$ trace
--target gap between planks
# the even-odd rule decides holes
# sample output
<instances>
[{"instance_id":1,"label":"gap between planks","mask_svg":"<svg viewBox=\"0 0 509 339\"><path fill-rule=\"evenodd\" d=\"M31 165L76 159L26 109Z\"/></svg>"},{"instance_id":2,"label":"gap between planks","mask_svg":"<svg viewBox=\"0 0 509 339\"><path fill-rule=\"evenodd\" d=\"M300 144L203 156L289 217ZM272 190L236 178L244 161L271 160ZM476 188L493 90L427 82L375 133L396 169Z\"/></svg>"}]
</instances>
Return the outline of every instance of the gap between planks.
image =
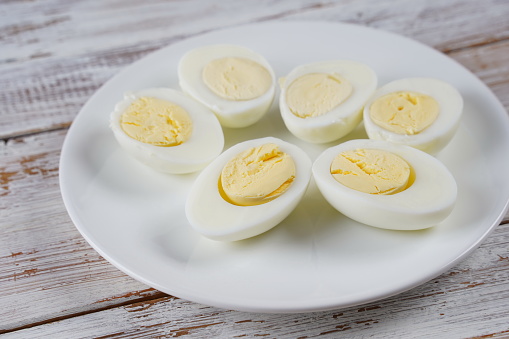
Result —
<instances>
[{"instance_id":1,"label":"gap between planks","mask_svg":"<svg viewBox=\"0 0 509 339\"><path fill-rule=\"evenodd\" d=\"M56 317L28 324L22 326L16 327L6 330L0 330L0 335L14 332L30 328L48 324L68 319L98 312L100 312L119 307L138 304L139 303L145 303L149 302L152 303L169 299L178 299L178 298L156 290L153 295L130 300L98 308L74 313Z\"/></svg>"},{"instance_id":2,"label":"gap between planks","mask_svg":"<svg viewBox=\"0 0 509 339\"><path fill-rule=\"evenodd\" d=\"M8 135L0 139L4 144L7 144L10 140L15 139L28 137L37 135L45 133L57 132L59 131L68 130L72 122L66 122L68 123L63 123L58 125L54 127L38 130L29 131L18 134L12 135Z\"/></svg>"},{"instance_id":3,"label":"gap between planks","mask_svg":"<svg viewBox=\"0 0 509 339\"><path fill-rule=\"evenodd\" d=\"M448 49L447 48L440 50L439 51L447 55L461 52L482 47L488 47L494 45L501 44L507 41L509 41L509 38L502 38L500 39L494 39L479 43L476 43L468 46L456 48Z\"/></svg>"}]
</instances>

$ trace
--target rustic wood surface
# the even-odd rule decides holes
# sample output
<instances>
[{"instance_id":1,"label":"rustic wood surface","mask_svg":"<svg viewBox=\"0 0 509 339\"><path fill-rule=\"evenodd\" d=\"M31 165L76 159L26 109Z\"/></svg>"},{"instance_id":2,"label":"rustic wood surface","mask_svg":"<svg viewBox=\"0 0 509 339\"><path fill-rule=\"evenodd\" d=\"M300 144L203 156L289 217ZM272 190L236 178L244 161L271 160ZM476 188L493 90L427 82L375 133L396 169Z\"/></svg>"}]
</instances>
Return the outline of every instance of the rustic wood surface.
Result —
<instances>
[{"instance_id":1,"label":"rustic wood surface","mask_svg":"<svg viewBox=\"0 0 509 339\"><path fill-rule=\"evenodd\" d=\"M260 314L231 311L198 304L164 294L130 278L107 262L87 244L71 222L61 199L58 182L58 167L60 152L68 127L85 101L107 80L125 66L155 50L186 38L221 28L256 22L287 20L317 20L335 22L349 22L390 31L415 39L444 52L465 66L487 84L508 110L509 102L509 2L502 0L479 1L475 0L319 1L173 1L5 1L0 3L0 199L0 330L6 337L160 337L164 336L305 338L318 337L509 337L509 215L505 217L501 224L471 256L447 272L415 289L378 302L342 310L301 314Z\"/></svg>"}]
</instances>

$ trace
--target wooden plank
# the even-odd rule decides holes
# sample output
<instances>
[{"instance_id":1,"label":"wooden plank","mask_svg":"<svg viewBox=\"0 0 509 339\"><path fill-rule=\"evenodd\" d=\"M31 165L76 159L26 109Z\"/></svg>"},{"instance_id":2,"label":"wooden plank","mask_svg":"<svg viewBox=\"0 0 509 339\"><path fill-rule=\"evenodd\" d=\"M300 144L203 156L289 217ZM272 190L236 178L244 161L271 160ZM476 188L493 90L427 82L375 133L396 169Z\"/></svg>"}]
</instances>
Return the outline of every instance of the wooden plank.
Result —
<instances>
[{"instance_id":1,"label":"wooden plank","mask_svg":"<svg viewBox=\"0 0 509 339\"><path fill-rule=\"evenodd\" d=\"M58 182L58 165L60 150L66 130L10 140L7 144L0 145L0 235L0 331L70 314L104 308L131 300L142 300L163 294L131 279L108 263L85 242L72 223L64 207L60 194Z\"/></svg>"},{"instance_id":2,"label":"wooden plank","mask_svg":"<svg viewBox=\"0 0 509 339\"><path fill-rule=\"evenodd\" d=\"M366 1L344 1L333 6L325 5L312 11L304 11L293 14L285 15L284 20L303 19L307 20L314 19L319 20L347 22L390 31L420 41L441 51L446 52L482 45L509 38L509 23L507 19L509 8L503 1L491 0L481 2L457 0L442 1L410 0L382 1L368 0Z\"/></svg>"},{"instance_id":3,"label":"wooden plank","mask_svg":"<svg viewBox=\"0 0 509 339\"><path fill-rule=\"evenodd\" d=\"M448 272L417 288L385 300L342 310L299 314L265 314L230 311L202 305L171 297L166 297L132 304L84 315L14 332L13 337L20 336L24 338L49 337L102 337L132 338L151 337L175 337L184 336L200 338L225 337L231 338L264 336L272 338L350 337L424 338L443 337L458 338L487 336L495 338L507 337L509 333L509 282L507 278L509 263L507 248L509 241L509 224L497 228L484 244L469 258Z\"/></svg>"},{"instance_id":4,"label":"wooden plank","mask_svg":"<svg viewBox=\"0 0 509 339\"><path fill-rule=\"evenodd\" d=\"M0 71L0 102L2 103L0 131L0 138L5 138L59 128L68 127L83 105L98 88L125 65L129 64L152 50L146 47L140 50L123 49L112 54L104 53L97 55L90 55L63 60L40 61L13 66L6 70Z\"/></svg>"},{"instance_id":5,"label":"wooden plank","mask_svg":"<svg viewBox=\"0 0 509 339\"><path fill-rule=\"evenodd\" d=\"M174 2L153 2L148 4L132 0L122 2L122 6L114 6L108 2L71 2L54 0L45 2L11 2L0 5L0 13L4 19L0 24L0 39L2 46L0 57L0 101L2 105L0 112L0 138L4 138L68 126L84 103L97 88L120 69L150 52L176 41L204 32L244 23L286 19L290 20L311 19L350 22L387 30L411 37L442 50L455 50L506 39L509 33L509 7L499 1L452 0L444 3L430 3L426 0L408 0L395 3L370 0L333 2L307 1L300 2L246 1L241 3L231 0L215 4L189 1L185 6Z\"/></svg>"},{"instance_id":6,"label":"wooden plank","mask_svg":"<svg viewBox=\"0 0 509 339\"><path fill-rule=\"evenodd\" d=\"M508 112L509 110L509 40L506 40L487 45L477 48L466 49L450 53L449 55L476 75L491 89L505 107Z\"/></svg>"},{"instance_id":7,"label":"wooden plank","mask_svg":"<svg viewBox=\"0 0 509 339\"><path fill-rule=\"evenodd\" d=\"M101 52L108 48L114 49L148 42L155 43L162 40L193 35L216 29L247 23L281 19L316 19L320 20L350 22L400 33L417 39L442 50L457 49L499 40L509 37L508 8L504 2L495 0L477 1L454 0L431 3L425 0L399 0L395 2L382 2L374 0L348 1L328 1L318 0L290 1L252 0L239 2L234 0L211 2L198 0L188 1L184 4L179 2L124 0L121 4L109 1L93 2L73 2L54 0L35 3L29 2L11 2L3 5L0 34L7 49L0 59L0 63L9 63L41 58L59 58L91 52Z\"/></svg>"},{"instance_id":8,"label":"wooden plank","mask_svg":"<svg viewBox=\"0 0 509 339\"><path fill-rule=\"evenodd\" d=\"M161 46L161 42L190 36L217 29L255 21L263 21L266 17L280 16L321 7L330 3L318 0L290 1L251 0L241 2L230 0L215 2L198 0L182 2L152 1L141 2L134 0L125 0L120 3L109 1L91 2L85 1L71 2L58 0L36 3L14 2L4 5L4 13L8 13L0 25L0 35L9 49L0 59L0 63L13 63L42 58L59 58L133 46L149 44Z\"/></svg>"}]
</instances>

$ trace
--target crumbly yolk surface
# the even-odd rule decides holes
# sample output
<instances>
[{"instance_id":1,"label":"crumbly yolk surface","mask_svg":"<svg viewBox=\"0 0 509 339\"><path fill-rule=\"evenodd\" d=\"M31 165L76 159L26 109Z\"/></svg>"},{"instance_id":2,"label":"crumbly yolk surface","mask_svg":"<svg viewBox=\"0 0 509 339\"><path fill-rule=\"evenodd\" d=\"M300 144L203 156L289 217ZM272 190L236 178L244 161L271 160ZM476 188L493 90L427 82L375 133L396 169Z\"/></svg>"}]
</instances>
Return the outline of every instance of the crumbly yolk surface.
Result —
<instances>
[{"instance_id":1,"label":"crumbly yolk surface","mask_svg":"<svg viewBox=\"0 0 509 339\"><path fill-rule=\"evenodd\" d=\"M180 145L190 138L192 131L192 121L187 111L180 106L171 102L157 98L149 97L140 97L134 101L121 116L120 123L121 127L126 134L132 138L141 142L157 146L167 147Z\"/></svg>"},{"instance_id":2,"label":"crumbly yolk surface","mask_svg":"<svg viewBox=\"0 0 509 339\"><path fill-rule=\"evenodd\" d=\"M294 161L290 155L281 151L277 144L270 143L252 148L240 153L230 160L222 170L219 182L219 186L220 192L224 199L233 204L243 206L259 205L270 201L280 196L289 189L295 178L296 173Z\"/></svg>"},{"instance_id":3,"label":"crumbly yolk surface","mask_svg":"<svg viewBox=\"0 0 509 339\"><path fill-rule=\"evenodd\" d=\"M393 153L387 151L371 149L359 149L355 150L345 151L335 157L331 165L330 171L335 180L344 185L352 189L362 192L372 194L392 194L400 192L407 188L410 180L411 172L409 164L399 156Z\"/></svg>"},{"instance_id":4,"label":"crumbly yolk surface","mask_svg":"<svg viewBox=\"0 0 509 339\"><path fill-rule=\"evenodd\" d=\"M370 108L370 116L374 123L381 127L397 134L410 135L414 135L420 133L432 124L438 117L440 108L438 102L432 97L425 94L414 92L401 91L384 95L373 102Z\"/></svg>"}]
</instances>

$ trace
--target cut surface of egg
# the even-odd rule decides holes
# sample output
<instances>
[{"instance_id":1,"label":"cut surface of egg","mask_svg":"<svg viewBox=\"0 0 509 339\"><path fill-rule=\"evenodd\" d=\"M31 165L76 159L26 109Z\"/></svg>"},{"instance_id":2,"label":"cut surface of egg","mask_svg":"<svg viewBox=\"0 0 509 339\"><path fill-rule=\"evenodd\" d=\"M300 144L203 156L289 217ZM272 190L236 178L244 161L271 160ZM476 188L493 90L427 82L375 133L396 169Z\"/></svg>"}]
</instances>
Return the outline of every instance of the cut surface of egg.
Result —
<instances>
[{"instance_id":1,"label":"cut surface of egg","mask_svg":"<svg viewBox=\"0 0 509 339\"><path fill-rule=\"evenodd\" d=\"M393 143L411 146L431 154L436 154L447 145L454 135L459 124L463 108L463 100L461 94L452 86L440 80L431 78L407 78L391 82L379 88L366 104L363 115L365 128L369 138L377 140L385 140Z\"/></svg>"},{"instance_id":2,"label":"cut surface of egg","mask_svg":"<svg viewBox=\"0 0 509 339\"><path fill-rule=\"evenodd\" d=\"M159 171L177 174L194 172L203 168L222 152L224 145L224 138L221 126L213 113L202 105L189 98L183 93L167 88L151 88L125 94L124 99L117 104L110 117L110 126L119 144L130 154L143 163Z\"/></svg>"},{"instance_id":3,"label":"cut surface of egg","mask_svg":"<svg viewBox=\"0 0 509 339\"><path fill-rule=\"evenodd\" d=\"M284 78L280 80L281 92L279 100L280 112L286 126L292 134L303 140L314 143L323 143L333 141L342 137L351 132L362 120L362 110L365 103L377 88L377 77L374 71L366 65L355 61L344 60L318 62L304 65L295 68Z\"/></svg>"},{"instance_id":4,"label":"cut surface of egg","mask_svg":"<svg viewBox=\"0 0 509 339\"><path fill-rule=\"evenodd\" d=\"M249 49L241 46L223 44L206 46L194 49L186 53L181 59L178 66L179 83L183 91L212 110L217 116L222 126L235 128L248 126L255 123L267 112L271 105L275 94L275 75L269 63L264 57Z\"/></svg>"},{"instance_id":5,"label":"cut surface of egg","mask_svg":"<svg viewBox=\"0 0 509 339\"><path fill-rule=\"evenodd\" d=\"M211 240L234 241L256 236L274 227L286 218L295 208L305 193L311 177L311 161L305 152L295 145L273 137L268 137L242 142L225 151L201 172L193 184L187 199L185 210L188 221L195 230Z\"/></svg>"},{"instance_id":6,"label":"cut surface of egg","mask_svg":"<svg viewBox=\"0 0 509 339\"><path fill-rule=\"evenodd\" d=\"M457 196L456 181L445 165L434 157L424 152L408 146L373 140L351 140L325 150L316 160L313 165L313 175L319 189L325 198L335 209L352 219L364 224L380 228L396 230L417 230L431 227L440 223L452 212Z\"/></svg>"}]
</instances>

